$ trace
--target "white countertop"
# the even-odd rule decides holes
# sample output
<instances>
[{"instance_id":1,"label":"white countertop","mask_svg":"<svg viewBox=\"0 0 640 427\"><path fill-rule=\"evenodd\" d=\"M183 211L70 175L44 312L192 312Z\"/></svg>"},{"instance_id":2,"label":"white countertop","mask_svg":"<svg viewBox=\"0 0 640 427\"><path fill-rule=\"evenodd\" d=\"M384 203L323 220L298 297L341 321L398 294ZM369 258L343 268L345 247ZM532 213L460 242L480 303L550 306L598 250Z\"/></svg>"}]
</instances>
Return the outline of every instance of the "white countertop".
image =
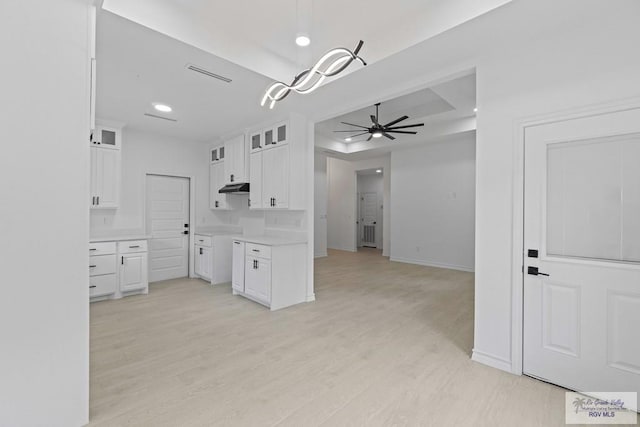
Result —
<instances>
[{"instance_id":1,"label":"white countertop","mask_svg":"<svg viewBox=\"0 0 640 427\"><path fill-rule=\"evenodd\" d=\"M298 238L291 238L279 237L264 235L247 236L241 235L234 235L232 239L236 240L251 243L272 246L281 246L288 245L305 244L308 242L306 240Z\"/></svg>"},{"instance_id":2,"label":"white countertop","mask_svg":"<svg viewBox=\"0 0 640 427\"><path fill-rule=\"evenodd\" d=\"M92 243L106 242L119 241L145 240L151 239L151 235L138 234L140 235L118 235L110 236L94 237L90 238L89 242Z\"/></svg>"},{"instance_id":3,"label":"white countertop","mask_svg":"<svg viewBox=\"0 0 640 427\"><path fill-rule=\"evenodd\" d=\"M217 236L234 235L234 236L238 234L238 232L228 231L202 231L196 230L194 234L196 235L200 235L212 237Z\"/></svg>"},{"instance_id":4,"label":"white countertop","mask_svg":"<svg viewBox=\"0 0 640 427\"><path fill-rule=\"evenodd\" d=\"M237 226L206 226L202 227L196 227L194 234L209 236L211 237L219 235L237 235L242 233L242 228Z\"/></svg>"}]
</instances>

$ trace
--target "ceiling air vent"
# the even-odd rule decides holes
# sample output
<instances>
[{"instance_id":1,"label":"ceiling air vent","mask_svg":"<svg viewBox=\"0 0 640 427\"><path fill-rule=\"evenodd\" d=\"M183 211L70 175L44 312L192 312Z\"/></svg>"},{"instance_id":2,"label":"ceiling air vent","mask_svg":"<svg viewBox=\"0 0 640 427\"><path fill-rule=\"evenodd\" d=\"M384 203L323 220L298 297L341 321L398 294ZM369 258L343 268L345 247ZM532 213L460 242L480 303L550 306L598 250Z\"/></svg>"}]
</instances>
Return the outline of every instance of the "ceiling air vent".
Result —
<instances>
[{"instance_id":1,"label":"ceiling air vent","mask_svg":"<svg viewBox=\"0 0 640 427\"><path fill-rule=\"evenodd\" d=\"M216 74L207 70L192 64L188 64L187 63L186 68L190 70L207 76L210 77L229 83L233 80L217 74Z\"/></svg>"},{"instance_id":2,"label":"ceiling air vent","mask_svg":"<svg viewBox=\"0 0 640 427\"><path fill-rule=\"evenodd\" d=\"M177 122L177 120L172 118L165 117L149 113L144 113L145 116L151 117L153 118L165 120L173 122Z\"/></svg>"}]
</instances>

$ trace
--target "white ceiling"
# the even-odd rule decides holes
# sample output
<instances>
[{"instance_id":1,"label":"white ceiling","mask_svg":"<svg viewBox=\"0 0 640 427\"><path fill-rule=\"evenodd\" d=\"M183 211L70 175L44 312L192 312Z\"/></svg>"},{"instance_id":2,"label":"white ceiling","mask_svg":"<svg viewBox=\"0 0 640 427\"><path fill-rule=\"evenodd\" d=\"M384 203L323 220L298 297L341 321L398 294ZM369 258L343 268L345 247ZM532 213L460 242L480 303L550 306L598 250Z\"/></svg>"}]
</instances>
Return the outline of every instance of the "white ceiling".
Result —
<instances>
[{"instance_id":1,"label":"white ceiling","mask_svg":"<svg viewBox=\"0 0 640 427\"><path fill-rule=\"evenodd\" d=\"M615 20L625 19L605 2L597 0L523 0L513 2L372 64L321 87L312 94L305 96L293 94L270 110L259 107L259 99L272 79L165 35L103 11L99 14L98 33L98 116L125 123L132 127L198 141L209 141L263 122L279 120L291 111L299 112L315 122L322 121L393 99L421 88L428 88L456 109L424 118L425 123L432 121L419 135L432 140L475 130L475 118L464 105L464 97L457 99L458 90L445 91L440 85L454 78L472 75L477 65L479 79L483 63L497 57L514 61L528 61L535 67L535 56L521 50L521 45L532 45L538 40L551 39L585 48L607 42L596 34L588 43L573 39L572 27L588 25L615 32ZM337 153L361 153L368 156L375 154L378 148L369 144L366 152L360 143L346 145L325 137L317 141L322 148ZM172 105L178 122L174 123L145 118L143 113L150 110L152 102L166 102ZM187 73L183 68L188 61L234 79L230 85ZM611 26L603 27L601 16L611 16ZM129 3L144 6L149 1L139 0ZM120 0L106 0L104 5L115 4ZM184 0L185 4L197 5L201 2ZM243 56L252 57L247 49ZM388 151L388 147L382 146L381 151Z\"/></svg>"},{"instance_id":2,"label":"white ceiling","mask_svg":"<svg viewBox=\"0 0 640 427\"><path fill-rule=\"evenodd\" d=\"M364 135L345 141L346 136L361 133L359 129L343 124L344 122L366 126L371 126L370 114L375 114L375 106L370 106L317 123L315 127L316 147L342 157L362 157L364 152L373 152L380 154L395 149L442 139L457 134L475 130L476 82L475 72L426 88L382 102L379 108L379 120L382 125L406 114L410 117L397 125L406 125L424 122L425 126L405 130L417 131L418 135L392 134L396 139L390 140L384 137L367 141L369 135ZM337 132L333 131L356 129L353 133Z\"/></svg>"},{"instance_id":3,"label":"white ceiling","mask_svg":"<svg viewBox=\"0 0 640 427\"><path fill-rule=\"evenodd\" d=\"M267 1L245 0L226 1L196 0L103 0L103 8L114 13L273 79L288 82L304 67L309 66L325 52L337 46L353 49L360 39L365 42L361 57L371 64L466 22L511 1L507 0L405 0L398 2L383 0L308 0L311 4L310 35L313 43L307 48L299 48L294 42L298 27L295 0L271 0ZM354 63L348 71L354 71L362 67Z\"/></svg>"},{"instance_id":4,"label":"white ceiling","mask_svg":"<svg viewBox=\"0 0 640 427\"><path fill-rule=\"evenodd\" d=\"M260 98L270 80L266 77L118 16L101 10L98 15L97 32L97 114L99 118L125 123L130 127L195 141L210 141L229 132L241 131L247 123L258 123L267 119L270 113L259 105ZM151 107L154 102L167 103L174 109L173 113L163 115L178 120L173 122L147 117L144 112L164 116ZM231 84L189 71L185 66L190 63L232 79ZM292 98L290 105L295 105L296 100Z\"/></svg>"}]
</instances>

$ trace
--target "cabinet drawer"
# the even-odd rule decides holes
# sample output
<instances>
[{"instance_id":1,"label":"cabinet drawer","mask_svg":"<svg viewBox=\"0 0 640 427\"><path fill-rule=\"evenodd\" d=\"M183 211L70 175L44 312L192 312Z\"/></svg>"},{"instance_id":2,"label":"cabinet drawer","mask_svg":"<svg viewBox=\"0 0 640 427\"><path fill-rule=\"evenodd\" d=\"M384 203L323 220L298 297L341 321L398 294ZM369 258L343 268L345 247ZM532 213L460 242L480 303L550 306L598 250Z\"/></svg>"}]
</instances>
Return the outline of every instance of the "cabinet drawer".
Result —
<instances>
[{"instance_id":1,"label":"cabinet drawer","mask_svg":"<svg viewBox=\"0 0 640 427\"><path fill-rule=\"evenodd\" d=\"M89 256L89 270L90 276L95 276L109 274L115 274L116 270L116 255L98 255L96 256Z\"/></svg>"},{"instance_id":2,"label":"cabinet drawer","mask_svg":"<svg viewBox=\"0 0 640 427\"><path fill-rule=\"evenodd\" d=\"M203 246L210 247L212 246L212 238L209 236L195 234L195 244L199 246Z\"/></svg>"},{"instance_id":3,"label":"cabinet drawer","mask_svg":"<svg viewBox=\"0 0 640 427\"><path fill-rule=\"evenodd\" d=\"M134 253L143 252L147 252L147 240L140 240L138 241L126 241L118 242L118 254Z\"/></svg>"},{"instance_id":4,"label":"cabinet drawer","mask_svg":"<svg viewBox=\"0 0 640 427\"><path fill-rule=\"evenodd\" d=\"M101 242L99 243L89 243L89 253L91 256L96 255L101 255L116 254L116 242Z\"/></svg>"},{"instance_id":5,"label":"cabinet drawer","mask_svg":"<svg viewBox=\"0 0 640 427\"><path fill-rule=\"evenodd\" d=\"M116 274L109 274L105 275L90 277L89 293L90 297L94 297L103 296L115 293L117 284L116 279Z\"/></svg>"},{"instance_id":6,"label":"cabinet drawer","mask_svg":"<svg viewBox=\"0 0 640 427\"><path fill-rule=\"evenodd\" d=\"M258 257L267 259L271 259L271 247L269 246L250 243L246 243L246 256Z\"/></svg>"}]
</instances>

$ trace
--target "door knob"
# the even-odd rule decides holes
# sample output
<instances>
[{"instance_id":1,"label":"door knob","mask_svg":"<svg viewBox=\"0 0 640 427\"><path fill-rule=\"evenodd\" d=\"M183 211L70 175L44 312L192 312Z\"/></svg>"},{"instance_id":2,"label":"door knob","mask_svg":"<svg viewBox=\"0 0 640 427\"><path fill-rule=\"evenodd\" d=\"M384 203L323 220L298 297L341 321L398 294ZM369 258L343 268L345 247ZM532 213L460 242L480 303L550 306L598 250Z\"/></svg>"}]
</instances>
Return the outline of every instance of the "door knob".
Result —
<instances>
[{"instance_id":1,"label":"door knob","mask_svg":"<svg viewBox=\"0 0 640 427\"><path fill-rule=\"evenodd\" d=\"M538 267L529 266L527 270L527 274L532 275L537 275L535 276L541 275L549 277L549 274L540 272L539 271Z\"/></svg>"}]
</instances>

